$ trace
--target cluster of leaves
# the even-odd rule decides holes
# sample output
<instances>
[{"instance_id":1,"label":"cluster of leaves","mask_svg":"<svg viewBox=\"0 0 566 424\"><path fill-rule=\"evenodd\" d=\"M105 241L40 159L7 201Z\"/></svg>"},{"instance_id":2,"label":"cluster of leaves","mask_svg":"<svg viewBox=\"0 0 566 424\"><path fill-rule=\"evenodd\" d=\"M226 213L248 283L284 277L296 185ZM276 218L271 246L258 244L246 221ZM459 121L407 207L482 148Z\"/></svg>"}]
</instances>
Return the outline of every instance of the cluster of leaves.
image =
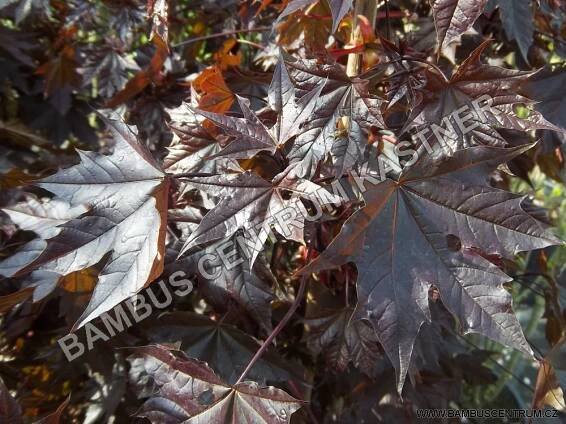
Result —
<instances>
[{"instance_id":1,"label":"cluster of leaves","mask_svg":"<svg viewBox=\"0 0 566 424\"><path fill-rule=\"evenodd\" d=\"M564 407L566 317L560 239L548 228L560 218L561 205L544 210L535 196L538 174L555 188L564 185L565 100L566 7L555 0L385 0L256 1L112 0L9 0L0 3L1 150L1 291L0 422L28 422L44 415L43 422L127 422L133 415L142 422L174 423L413 422L417 408L476 407ZM194 281L195 291L112 338L100 339L80 358L68 363L56 340L72 331L82 338L87 326L103 326L99 318L147 287L165 297L157 281L181 270ZM510 377L521 360L524 365L518 384ZM489 102L478 114L478 98Z\"/></svg>"}]
</instances>

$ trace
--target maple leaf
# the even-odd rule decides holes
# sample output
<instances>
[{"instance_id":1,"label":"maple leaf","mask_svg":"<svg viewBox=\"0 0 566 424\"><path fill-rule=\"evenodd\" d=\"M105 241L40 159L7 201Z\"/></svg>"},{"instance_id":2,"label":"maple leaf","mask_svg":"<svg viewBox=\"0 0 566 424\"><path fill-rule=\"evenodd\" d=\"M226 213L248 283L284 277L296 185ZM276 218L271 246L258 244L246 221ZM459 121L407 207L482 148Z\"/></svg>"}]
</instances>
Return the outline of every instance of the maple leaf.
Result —
<instances>
[{"instance_id":1,"label":"maple leaf","mask_svg":"<svg viewBox=\"0 0 566 424\"><path fill-rule=\"evenodd\" d=\"M277 149L277 144L270 135L269 131L249 107L249 101L241 97L236 95L236 98L244 116L243 118L236 118L196 109L193 110L225 130L228 134L237 137L215 156L221 156L239 159L243 159L251 157L257 153L263 151L267 151L273 154Z\"/></svg>"},{"instance_id":2,"label":"maple leaf","mask_svg":"<svg viewBox=\"0 0 566 424\"><path fill-rule=\"evenodd\" d=\"M211 211L206 214L196 230L187 239L179 255L181 255L194 246L232 236L239 229L244 230L244 237L247 241L242 244L247 249L247 255L252 265L270 233L272 225L279 234L288 239L303 242L304 216L305 209L301 202L301 197L325 204L342 202L340 198L328 192L316 183L297 177L295 167L291 166L284 171L276 175L271 182L249 171L234 175L229 174L198 178L182 178L189 185L221 199Z\"/></svg>"},{"instance_id":3,"label":"maple leaf","mask_svg":"<svg viewBox=\"0 0 566 424\"><path fill-rule=\"evenodd\" d=\"M120 0L118 1L105 1L105 5L108 9L109 26L118 36L121 41L125 43L131 42L134 37L136 27L143 22L146 16L146 12L140 3L136 1L124 0Z\"/></svg>"},{"instance_id":4,"label":"maple leaf","mask_svg":"<svg viewBox=\"0 0 566 424\"><path fill-rule=\"evenodd\" d=\"M368 375L374 376L376 365L381 355L378 341L372 328L366 323L360 320L350 321L354 310L350 307L341 309L324 311L316 316L309 317L305 320L309 333L306 339L308 347L316 354L322 353L331 368L339 372L345 371L350 361Z\"/></svg>"},{"instance_id":5,"label":"maple leaf","mask_svg":"<svg viewBox=\"0 0 566 424\"><path fill-rule=\"evenodd\" d=\"M380 41L383 46L385 55L393 68L394 72L386 78L387 88L386 92L388 101L387 107L390 108L400 100L406 97L411 105L418 104L420 99L418 97L419 93L418 88L423 86L426 80L422 71L422 63L416 61L404 60L404 57L409 58L411 57L406 46L402 44L398 46L386 39L380 37Z\"/></svg>"},{"instance_id":6,"label":"maple leaf","mask_svg":"<svg viewBox=\"0 0 566 424\"><path fill-rule=\"evenodd\" d=\"M476 332L529 354L531 350L511 309L511 296L501 285L510 279L496 267L475 252L509 258L519 251L536 249L559 243L540 223L524 211L521 205L523 198L488 186L484 182L487 171L525 151L526 147L507 149L480 146L458 151L449 159L439 160L424 155L416 165L405 170L398 181L387 179L364 192L365 206L348 219L339 234L321 255L304 268L303 272L312 272L353 261L358 269L356 318L368 320L374 327L380 342L397 371L397 391L401 391L413 351L414 341L423 322L430 320L428 293L431 287L437 287L443 303L458 319L465 333Z\"/></svg>"},{"instance_id":7,"label":"maple leaf","mask_svg":"<svg viewBox=\"0 0 566 424\"><path fill-rule=\"evenodd\" d=\"M41 65L36 71L36 73L45 77L44 96L50 97L51 101L62 115L66 114L71 106L71 91L79 87L81 83L81 78L77 71L78 65L76 49L70 44L64 46L55 58Z\"/></svg>"},{"instance_id":8,"label":"maple leaf","mask_svg":"<svg viewBox=\"0 0 566 424\"><path fill-rule=\"evenodd\" d=\"M228 111L231 107L235 97L223 78L221 70L216 67L212 67L204 70L195 80L192 84L197 93L198 105L201 110L218 113L222 113Z\"/></svg>"},{"instance_id":9,"label":"maple leaf","mask_svg":"<svg viewBox=\"0 0 566 424\"><path fill-rule=\"evenodd\" d=\"M9 257L0 263L0 274L5 276L12 277L24 267L30 264L39 257L41 253L45 250L48 240L56 236L61 230L59 226L69 221L78 217L87 211L88 208L83 204L72 206L67 202L61 199L53 199L49 201L45 199L39 199L29 194L25 201L3 210L17 226L23 230L31 231L37 234L40 238L32 240L21 247L17 254Z\"/></svg>"},{"instance_id":10,"label":"maple leaf","mask_svg":"<svg viewBox=\"0 0 566 424\"><path fill-rule=\"evenodd\" d=\"M236 138L216 156L244 159L251 157L261 151L267 151L273 154L276 150L290 139L299 133L304 122L310 118L325 82L322 82L310 92L306 94L296 102L294 89L284 62L280 55L268 93L269 103L273 110L277 112L277 121L273 128L267 129L257 116L249 107L249 102L241 97L236 96L239 105L243 113L243 118L237 118L195 109L195 112L210 120Z\"/></svg>"},{"instance_id":11,"label":"maple leaf","mask_svg":"<svg viewBox=\"0 0 566 424\"><path fill-rule=\"evenodd\" d=\"M81 69L84 81L90 84L96 77L97 87L101 96L107 98L111 97L118 91L124 87L128 80L128 71L140 71L139 67L134 60L120 53L114 47L102 50L93 50L90 55L86 66Z\"/></svg>"},{"instance_id":12,"label":"maple leaf","mask_svg":"<svg viewBox=\"0 0 566 424\"><path fill-rule=\"evenodd\" d=\"M193 313L181 312L172 312L161 316L157 321L148 324L147 335L151 343L174 345L189 356L206 362L227 382L232 383L236 381L260 346L258 340L234 326L223 322L214 321L205 316ZM253 367L248 375L252 379L259 381L276 381L283 382L291 378L302 380L301 367L296 364L290 364L275 351L270 349Z\"/></svg>"},{"instance_id":13,"label":"maple leaf","mask_svg":"<svg viewBox=\"0 0 566 424\"><path fill-rule=\"evenodd\" d=\"M312 91L303 95L300 99L296 100L296 93L285 62L282 54L280 53L268 93L268 99L270 107L277 113L277 121L272 130L275 135L276 144L281 145L285 143L300 132L302 126L307 119L311 119L311 115L315 107L325 82L323 81L316 85Z\"/></svg>"},{"instance_id":14,"label":"maple leaf","mask_svg":"<svg viewBox=\"0 0 566 424\"><path fill-rule=\"evenodd\" d=\"M522 131L537 129L561 130L549 122L537 110L530 110L527 117L520 117L513 108L518 105L531 105L535 102L520 94L520 86L526 83L533 72L511 70L495 66L483 65L480 60L481 54L490 43L487 39L469 55L449 80L444 75L434 71L426 71L427 82L420 90L422 100L411 112L402 132L412 127L425 128L427 132L426 137L434 143L434 137L439 143L441 138L447 148L452 151L475 144L484 144L504 147L508 142L498 133L497 128L504 128ZM444 135L433 137L435 131L430 131L431 123L441 127ZM461 119L465 119L465 123L461 124L455 119L455 114Z\"/></svg>"},{"instance_id":15,"label":"maple leaf","mask_svg":"<svg viewBox=\"0 0 566 424\"><path fill-rule=\"evenodd\" d=\"M221 70L225 70L231 67L236 67L240 65L241 61L241 51L233 55L232 51L238 44L237 39L232 38L225 41L220 49L215 53L214 58L217 67Z\"/></svg>"},{"instance_id":16,"label":"maple leaf","mask_svg":"<svg viewBox=\"0 0 566 424\"><path fill-rule=\"evenodd\" d=\"M106 107L113 108L131 99L141 92L151 83L157 80L160 75L161 70L169 54L169 49L166 41L156 32L151 40L155 48L155 51L147 68L136 73L133 78L128 81L124 88L119 91L106 103Z\"/></svg>"},{"instance_id":17,"label":"maple leaf","mask_svg":"<svg viewBox=\"0 0 566 424\"><path fill-rule=\"evenodd\" d=\"M228 300L233 300L252 316L256 321L268 334L271 330L271 302L273 298L273 292L274 278L264 261L259 258L251 267L244 251L234 235L231 239L220 241L196 252L172 264L172 269L189 269L198 270L199 260L208 259L200 265L205 268L205 273L197 272L199 290L208 301L220 309L226 306ZM225 267L218 252L226 252L230 257L230 267Z\"/></svg>"},{"instance_id":18,"label":"maple leaf","mask_svg":"<svg viewBox=\"0 0 566 424\"><path fill-rule=\"evenodd\" d=\"M533 42L534 24L533 25L534 18L530 0L497 0L501 20L505 33L509 40L515 40L524 59L528 64L528 51Z\"/></svg>"},{"instance_id":19,"label":"maple leaf","mask_svg":"<svg viewBox=\"0 0 566 424\"><path fill-rule=\"evenodd\" d=\"M300 163L299 175L306 177L312 175L319 161L323 160L330 151L334 141L338 119L345 116L351 124L347 129L351 134L350 141L359 145L358 151L364 151L366 142L362 130L367 131L370 127L385 128L380 108L385 100L368 94L368 81L357 78L351 78L347 76L342 66L337 63L330 63L318 64L315 60L307 59L297 59L288 57L286 63L299 96L310 92L324 82L324 87L310 120L303 128L301 132L296 138L288 157L291 163Z\"/></svg>"},{"instance_id":20,"label":"maple leaf","mask_svg":"<svg viewBox=\"0 0 566 424\"><path fill-rule=\"evenodd\" d=\"M206 363L189 358L179 352L172 351L161 346L149 346L138 349L129 359L131 364L130 377L132 381L143 389L143 383L151 383L151 397L144 405L139 415L152 421L169 422L168 418L178 420L188 424L260 422L271 423L289 423L293 413L301 407L302 403L276 387L261 387L255 382L242 382L231 386L224 383Z\"/></svg>"},{"instance_id":21,"label":"maple leaf","mask_svg":"<svg viewBox=\"0 0 566 424\"><path fill-rule=\"evenodd\" d=\"M307 51L326 53L326 46L332 23L330 19L326 19L332 14L327 2L320 1L309 6L306 13L294 13L293 17L285 20L277 25L279 36L278 45L290 48L298 44L303 44Z\"/></svg>"},{"instance_id":22,"label":"maple leaf","mask_svg":"<svg viewBox=\"0 0 566 424\"><path fill-rule=\"evenodd\" d=\"M328 2L331 11L333 24L332 25L332 33L336 32L341 21L346 15L352 7L353 3L353 0L329 0ZM280 22L284 18L308 6L316 4L320 0L292 0L280 14L276 22Z\"/></svg>"},{"instance_id":23,"label":"maple leaf","mask_svg":"<svg viewBox=\"0 0 566 424\"><path fill-rule=\"evenodd\" d=\"M191 119L192 111L187 103L183 103L178 108L167 110L172 120L169 125L175 136L172 142L167 148L168 152L166 156L163 160L163 167L169 172L174 174L194 172L195 173L218 173L221 162L220 160L208 160L221 151L221 146L219 142L220 137L213 130L208 128L196 119Z\"/></svg>"},{"instance_id":24,"label":"maple leaf","mask_svg":"<svg viewBox=\"0 0 566 424\"><path fill-rule=\"evenodd\" d=\"M525 95L537 101L534 107L538 111L547 119L554 124L566 131L566 98L563 94L563 88L566 83L566 68L559 68L553 71L549 69L544 69L531 77L522 88L525 93Z\"/></svg>"},{"instance_id":25,"label":"maple leaf","mask_svg":"<svg viewBox=\"0 0 566 424\"><path fill-rule=\"evenodd\" d=\"M482 13L488 0L432 0L432 10L437 32L437 38L439 49L447 45L453 40L468 30Z\"/></svg>"},{"instance_id":26,"label":"maple leaf","mask_svg":"<svg viewBox=\"0 0 566 424\"><path fill-rule=\"evenodd\" d=\"M28 248L0 264L0 268L10 267L11 274L20 275L34 269L65 275L95 265L107 254L111 253L99 276L98 283L88 306L76 325L81 326L137 292L161 273L163 262L165 227L165 215L169 182L150 155L139 143L133 130L124 124L113 122L111 128L116 144L114 152L107 156L98 153L79 151L80 163L39 181L36 185L53 193L72 208L86 207L87 211L54 227L56 221L47 222L46 227L41 227L48 219L53 220L53 214L47 217L32 217L31 224L42 240L33 243L36 250L31 256ZM38 245L43 248L38 256Z\"/></svg>"}]
</instances>

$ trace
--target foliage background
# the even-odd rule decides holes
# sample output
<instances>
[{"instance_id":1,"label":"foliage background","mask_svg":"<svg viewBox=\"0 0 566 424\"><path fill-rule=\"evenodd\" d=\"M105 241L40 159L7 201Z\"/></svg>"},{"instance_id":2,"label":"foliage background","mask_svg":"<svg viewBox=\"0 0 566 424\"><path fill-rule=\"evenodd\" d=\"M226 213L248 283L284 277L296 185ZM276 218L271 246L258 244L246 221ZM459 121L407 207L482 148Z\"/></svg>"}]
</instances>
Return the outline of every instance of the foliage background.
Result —
<instances>
[{"instance_id":1,"label":"foliage background","mask_svg":"<svg viewBox=\"0 0 566 424\"><path fill-rule=\"evenodd\" d=\"M285 5L271 0L170 0L165 16L153 7L160 1L116 0L1 0L0 5L0 150L0 206L8 207L25 198L24 192L45 195L41 190L23 186L77 162L74 148L109 152L114 144L95 110L112 109L138 128L140 138L159 161L176 141L168 112L196 94L200 107L217 113L238 112L234 94L249 98L253 110L262 108L280 46L295 55L330 56L345 65L350 53L363 54L363 70L371 69L383 60L384 45L379 37L389 38L408 54L436 63L448 75L486 38L494 39L483 56L489 64L524 70L543 68L553 77L528 86L548 120L566 129L566 73L562 67L566 56L566 6L558 0L490 0L470 31L448 45L437 55L436 35L430 5L427 1L395 0L377 3L375 26L348 13L332 36L332 17L326 1L314 2L276 22ZM205 302L198 288L190 298L178 300L168 311L197 311L203 314L184 321L185 331L155 317L102 344L79 360L68 364L55 341L67 333L86 305L95 282L96 269L88 269L63 278L54 293L39 302L26 301L13 308L3 306L0 373L5 384L0 415L17 399L25 421L32 421L54 411L72 394L61 422L128 422L144 402L127 379L127 353L117 347L146 345L156 333L161 342L172 344L210 364L226 381L245 365L266 335L265 329L238 313L238 307L229 302L219 309ZM301 317L308 317L310 305L306 302L252 375L256 380L278 386L297 398L311 401L292 416L292 422L413 422L416 408L523 408L533 405L563 408L563 394L546 373L537 384L538 363L479 335L461 336L443 327L434 343L438 364L422 363L406 385L403 403L396 392L393 368L377 346L371 358L372 376L350 364L335 374L336 365L316 348ZM516 262L501 265L515 278L509 286L521 325L538 358L546 357L554 345L557 355L548 357L559 384L566 385L566 360L563 345L566 328L566 249L561 246L519 255ZM510 164L512 175L501 171L492 177L495 185L534 196L535 204L546 208L560 238L566 239L566 199L563 134L540 129L527 137L541 140L536 147ZM293 272L301 266L306 250L294 242L281 241L270 247L267 258L278 285L272 311L274 323L281 319L299 282ZM356 275L346 266L341 273L327 273L308 284L307 298L341 297ZM31 236L1 216L0 248L2 257L9 257ZM198 342L191 338L203 316L210 320L202 338L216 337L216 341L196 355ZM26 286L22 279L3 278L0 293L6 296ZM352 46L351 35L353 26L360 25L364 35ZM159 43L151 32L168 33L168 47ZM261 172L271 166L258 160L249 166ZM186 199L176 197L173 209L185 206ZM177 329L170 338L162 334L168 326ZM377 143L383 143L383 134L374 134Z\"/></svg>"}]
</instances>

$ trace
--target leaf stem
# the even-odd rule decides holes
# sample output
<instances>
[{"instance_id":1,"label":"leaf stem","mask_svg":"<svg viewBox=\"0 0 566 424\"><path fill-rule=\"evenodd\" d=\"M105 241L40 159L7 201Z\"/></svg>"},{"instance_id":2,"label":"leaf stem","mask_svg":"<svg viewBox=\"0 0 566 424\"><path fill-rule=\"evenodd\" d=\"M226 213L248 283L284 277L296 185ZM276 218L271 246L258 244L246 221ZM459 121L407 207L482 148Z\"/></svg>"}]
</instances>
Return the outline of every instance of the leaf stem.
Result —
<instances>
[{"instance_id":1,"label":"leaf stem","mask_svg":"<svg viewBox=\"0 0 566 424\"><path fill-rule=\"evenodd\" d=\"M414 57L406 56L402 56L403 61L404 60L411 61L415 62L422 63L431 67L437 71L443 78L446 82L448 79L442 70L436 65L423 59L419 59Z\"/></svg>"},{"instance_id":2,"label":"leaf stem","mask_svg":"<svg viewBox=\"0 0 566 424\"><path fill-rule=\"evenodd\" d=\"M203 36L195 37L173 45L170 47L175 48L201 41L216 38L234 35L242 33L259 32L270 30L273 29L270 27L255 27L257 28L246 29L242 29L211 34Z\"/></svg>"},{"instance_id":3,"label":"leaf stem","mask_svg":"<svg viewBox=\"0 0 566 424\"><path fill-rule=\"evenodd\" d=\"M262 344L250 361L236 382L235 385L242 382L251 369L264 353L275 338L283 329L294 314L301 302L305 290L308 274L302 276L298 290L293 303L281 321L277 325L268 337ZM307 264L310 259L310 248L307 253Z\"/></svg>"}]
</instances>

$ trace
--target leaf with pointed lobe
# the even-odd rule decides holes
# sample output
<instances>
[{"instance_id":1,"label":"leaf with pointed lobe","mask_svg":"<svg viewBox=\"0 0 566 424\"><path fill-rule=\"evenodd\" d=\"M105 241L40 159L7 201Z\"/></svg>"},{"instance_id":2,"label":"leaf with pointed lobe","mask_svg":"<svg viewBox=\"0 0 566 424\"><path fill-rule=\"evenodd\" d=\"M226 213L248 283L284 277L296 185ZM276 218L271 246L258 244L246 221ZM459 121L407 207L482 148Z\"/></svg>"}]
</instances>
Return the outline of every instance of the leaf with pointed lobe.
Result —
<instances>
[{"instance_id":1,"label":"leaf with pointed lobe","mask_svg":"<svg viewBox=\"0 0 566 424\"><path fill-rule=\"evenodd\" d=\"M458 151L450 158L443 160L426 155L403 173L398 181L388 179L369 187L364 194L365 206L348 219L339 234L322 254L304 269L303 273L329 268L348 262L354 262L358 269L356 318L368 320L373 326L380 342L397 371L397 391L401 391L410 362L416 337L423 323L430 320L428 293L431 286L436 288L444 305L457 317L464 332L477 332L528 354L531 350L511 309L511 295L501 286L510 279L500 270L475 252L479 251L508 258L520 251L542 248L559 242L543 225L524 211L521 197L485 185L486 172L520 154L526 147L507 149L479 146ZM450 243L455 237L459 244Z\"/></svg>"},{"instance_id":2,"label":"leaf with pointed lobe","mask_svg":"<svg viewBox=\"0 0 566 424\"><path fill-rule=\"evenodd\" d=\"M109 28L112 29L123 43L127 44L132 42L137 28L145 21L146 15L146 11L140 2L134 2L130 1L124 2L105 2L105 5L108 9Z\"/></svg>"},{"instance_id":3,"label":"leaf with pointed lobe","mask_svg":"<svg viewBox=\"0 0 566 424\"><path fill-rule=\"evenodd\" d=\"M234 302L250 315L266 333L272 332L271 315L271 302L274 297L273 292L274 278L264 260L260 256L251 267L245 251L235 235L230 238L222 240L183 258L174 262L171 268L184 270L191 269L196 271L199 291L218 311L229 310L232 302ZM204 271L199 270L199 262Z\"/></svg>"},{"instance_id":4,"label":"leaf with pointed lobe","mask_svg":"<svg viewBox=\"0 0 566 424\"><path fill-rule=\"evenodd\" d=\"M353 0L329 0L328 4L330 8L332 16L332 33L336 32L340 23L350 10L353 4ZM318 0L293 0L288 3L286 7L279 16L276 23L279 22L284 18L308 6L316 4Z\"/></svg>"},{"instance_id":5,"label":"leaf with pointed lobe","mask_svg":"<svg viewBox=\"0 0 566 424\"><path fill-rule=\"evenodd\" d=\"M40 237L27 243L20 248L17 255L12 255L0 263L0 274L8 277L12 277L22 268L32 263L43 251L47 245L47 240L56 236L60 231L59 225L63 224L70 220L78 217L87 211L88 207L84 204L72 206L63 199L40 199L31 195L27 195L25 201L3 210L20 229L34 232Z\"/></svg>"},{"instance_id":6,"label":"leaf with pointed lobe","mask_svg":"<svg viewBox=\"0 0 566 424\"><path fill-rule=\"evenodd\" d=\"M330 19L327 19L331 14L328 2L320 1L308 7L308 13L294 13L292 18L285 19L280 23L276 23L279 34L278 44L288 49L294 49L294 46L300 45L304 45L305 50L315 53L327 54L326 49L332 23ZM318 16L324 16L324 19L319 19Z\"/></svg>"},{"instance_id":7,"label":"leaf with pointed lobe","mask_svg":"<svg viewBox=\"0 0 566 424\"><path fill-rule=\"evenodd\" d=\"M403 131L412 127L425 130L428 144L444 144L447 149L451 151L477 144L505 147L507 143L496 129L500 128L523 131L541 129L560 130L556 126L549 122L537 110L530 110L528 117L520 117L515 110L516 105L530 105L535 102L521 94L521 87L534 72L512 70L483 64L480 60L481 54L490 43L489 39L478 46L459 67L450 79L436 72L428 71L426 84L420 89L422 101L412 110ZM433 124L440 128L434 129ZM434 131L438 132L439 136L435 135Z\"/></svg>"},{"instance_id":8,"label":"leaf with pointed lobe","mask_svg":"<svg viewBox=\"0 0 566 424\"><path fill-rule=\"evenodd\" d=\"M365 322L358 320L351 320L354 311L352 307L338 310L329 310L305 319L305 324L309 330L306 340L310 350L317 354L322 354L330 368L339 372L345 371L350 361L362 371L370 376L374 376L377 362L381 356L381 351L378 340L373 329Z\"/></svg>"},{"instance_id":9,"label":"leaf with pointed lobe","mask_svg":"<svg viewBox=\"0 0 566 424\"><path fill-rule=\"evenodd\" d=\"M171 118L169 126L175 135L172 142L167 148L168 152L163 161L163 168L169 172L174 174L185 173L219 173L221 169L222 161L218 159L214 160L210 159L222 150L221 136L215 133L214 128L209 128L197 119L191 119L193 116L193 111L187 103L183 103L178 108L166 110Z\"/></svg>"},{"instance_id":10,"label":"leaf with pointed lobe","mask_svg":"<svg viewBox=\"0 0 566 424\"><path fill-rule=\"evenodd\" d=\"M269 235L272 227L283 237L303 243L303 231L306 210L301 202L301 198L309 199L326 204L331 202L337 204L343 200L327 191L316 183L298 177L294 165L284 171L275 176L271 182L249 171L231 176L227 175L183 179L186 183L213 196L220 197L220 200L212 210L205 215L199 226L185 242L180 254L184 254L190 247L232 236L239 229L244 230L244 237L248 239L248 257L253 264Z\"/></svg>"},{"instance_id":11,"label":"leaf with pointed lobe","mask_svg":"<svg viewBox=\"0 0 566 424\"><path fill-rule=\"evenodd\" d=\"M566 68L559 68L553 71L549 69L544 69L532 76L521 89L525 92L525 95L537 102L533 107L538 111L550 122L566 131L566 96L563 95L563 89L566 83Z\"/></svg>"},{"instance_id":12,"label":"leaf with pointed lobe","mask_svg":"<svg viewBox=\"0 0 566 424\"><path fill-rule=\"evenodd\" d=\"M501 20L506 35L509 40L515 40L524 59L528 64L528 52L533 42L534 24L534 19L531 0L497 0Z\"/></svg>"},{"instance_id":13,"label":"leaf with pointed lobe","mask_svg":"<svg viewBox=\"0 0 566 424\"><path fill-rule=\"evenodd\" d=\"M83 82L91 84L95 78L98 91L102 97L107 98L111 97L125 86L128 81L128 71L140 71L139 67L134 60L114 49L114 48L101 50L95 49L88 55L87 64L80 70L83 75Z\"/></svg>"},{"instance_id":14,"label":"leaf with pointed lobe","mask_svg":"<svg viewBox=\"0 0 566 424\"><path fill-rule=\"evenodd\" d=\"M393 68L393 73L386 78L386 95L388 100L387 109L391 108L403 98L407 98L410 105L417 105L420 101L420 94L419 90L424 84L426 80L421 62L410 60L411 56L409 49L403 44L397 45L382 37L380 40L383 46L385 55ZM404 61L403 57L408 57ZM384 69L381 73L386 73Z\"/></svg>"},{"instance_id":15,"label":"leaf with pointed lobe","mask_svg":"<svg viewBox=\"0 0 566 424\"><path fill-rule=\"evenodd\" d=\"M325 82L323 82L299 99L295 99L295 90L290 79L288 72L282 57L280 55L268 93L270 107L277 113L277 120L274 126L269 130L249 107L249 101L239 96L235 96L243 113L243 118L237 118L205 111L194 110L199 114L208 119L224 130L235 139L218 153L216 157L227 157L239 159L247 159L262 151L266 151L272 154L290 139L301 132L303 123L310 118Z\"/></svg>"},{"instance_id":16,"label":"leaf with pointed lobe","mask_svg":"<svg viewBox=\"0 0 566 424\"><path fill-rule=\"evenodd\" d=\"M215 67L205 69L193 82L192 85L198 94L197 100L199 109L220 114L230 110L235 98L233 93L227 85L219 68Z\"/></svg>"},{"instance_id":17,"label":"leaf with pointed lobe","mask_svg":"<svg viewBox=\"0 0 566 424\"><path fill-rule=\"evenodd\" d=\"M437 38L439 49L447 45L453 40L468 30L482 13L488 0L432 0L432 10L437 33Z\"/></svg>"},{"instance_id":18,"label":"leaf with pointed lobe","mask_svg":"<svg viewBox=\"0 0 566 424\"><path fill-rule=\"evenodd\" d=\"M289 2L284 10L280 13L278 17L277 22L281 21L284 18L296 12L297 11L302 9L314 3L316 1L310 0L294 0L290 2Z\"/></svg>"},{"instance_id":19,"label":"leaf with pointed lobe","mask_svg":"<svg viewBox=\"0 0 566 424\"><path fill-rule=\"evenodd\" d=\"M151 83L157 80L163 66L169 54L169 48L166 40L155 34L152 40L155 50L148 66L135 74L126 84L121 90L114 94L114 96L106 102L106 107L110 108L114 108L119 105L128 101L140 93Z\"/></svg>"},{"instance_id":20,"label":"leaf with pointed lobe","mask_svg":"<svg viewBox=\"0 0 566 424\"><path fill-rule=\"evenodd\" d=\"M245 159L251 157L257 153L263 151L274 153L277 148L276 142L272 137L267 129L255 114L249 107L249 102L245 99L236 95L236 98L244 116L243 118L237 118L196 109L194 111L211 121L231 135L236 138L219 152L217 156L229 157L239 159Z\"/></svg>"},{"instance_id":21,"label":"leaf with pointed lobe","mask_svg":"<svg viewBox=\"0 0 566 424\"><path fill-rule=\"evenodd\" d=\"M163 262L165 227L165 217L169 182L152 157L139 143L132 128L114 121L110 127L117 143L111 156L93 152L79 151L80 163L39 181L37 185L55 194L56 198L68 203L70 208L86 207L87 211L56 226L57 234L40 234L40 241L34 245L37 254L29 264L30 253L26 250L11 257L6 261L18 263L14 271L19 275L36 269L64 275L95 265L110 252L108 259L99 276L98 282L88 307L76 325L81 326L133 295L161 273ZM6 268L5 260L0 268Z\"/></svg>"},{"instance_id":22,"label":"leaf with pointed lobe","mask_svg":"<svg viewBox=\"0 0 566 424\"><path fill-rule=\"evenodd\" d=\"M140 347L129 359L131 364L130 377L135 384L142 382L152 383L153 391L149 400L144 406L140 415L161 422L183 422L188 424L221 423L231 423L235 424L257 422L276 424L289 423L293 413L301 407L302 403L276 387L262 387L254 382L242 382L231 386L223 382L206 363L189 358L179 352L172 351L161 346Z\"/></svg>"},{"instance_id":23,"label":"leaf with pointed lobe","mask_svg":"<svg viewBox=\"0 0 566 424\"><path fill-rule=\"evenodd\" d=\"M189 356L193 357L206 362L213 367L221 378L230 383L234 383L238 378L260 346L258 340L231 324L215 321L203 315L179 311L161 315L158 319L148 323L147 336L152 343L167 344L175 345ZM268 350L250 370L249 378L264 382L268 381L279 382L285 381L292 377L301 380L301 367L290 363L278 354L276 350Z\"/></svg>"},{"instance_id":24,"label":"leaf with pointed lobe","mask_svg":"<svg viewBox=\"0 0 566 424\"><path fill-rule=\"evenodd\" d=\"M310 92L306 93L299 99L298 99L286 65L283 57L280 53L268 94L269 105L274 111L278 113L276 126L272 129L278 146L285 143L300 132L303 125L311 116L321 92L324 87L324 82L322 81Z\"/></svg>"},{"instance_id":25,"label":"leaf with pointed lobe","mask_svg":"<svg viewBox=\"0 0 566 424\"><path fill-rule=\"evenodd\" d=\"M361 137L372 127L385 128L381 110L384 100L376 96L370 95L368 91L368 81L347 76L342 66L337 63L327 63L319 64L315 60L288 58L286 64L295 86L296 92L299 96L307 94L322 84L324 85L309 122L304 125L302 131L296 138L288 155L290 162L299 164L299 175L306 177L312 175L319 162L323 160L330 151L336 138L338 118L347 118L349 122L355 122L357 126L350 125L347 131L357 131L358 128L363 130L351 138L360 146L358 151L362 151L365 147L366 142L365 137Z\"/></svg>"},{"instance_id":26,"label":"leaf with pointed lobe","mask_svg":"<svg viewBox=\"0 0 566 424\"><path fill-rule=\"evenodd\" d=\"M332 30L334 34L337 30L341 21L345 17L352 7L353 3L353 0L329 0L329 5L331 10L333 23Z\"/></svg>"},{"instance_id":27,"label":"leaf with pointed lobe","mask_svg":"<svg viewBox=\"0 0 566 424\"><path fill-rule=\"evenodd\" d=\"M214 60L216 65L219 69L223 71L232 67L238 67L240 64L242 59L241 52L233 53L238 42L235 38L230 38L223 42L221 47L214 55Z\"/></svg>"}]
</instances>

